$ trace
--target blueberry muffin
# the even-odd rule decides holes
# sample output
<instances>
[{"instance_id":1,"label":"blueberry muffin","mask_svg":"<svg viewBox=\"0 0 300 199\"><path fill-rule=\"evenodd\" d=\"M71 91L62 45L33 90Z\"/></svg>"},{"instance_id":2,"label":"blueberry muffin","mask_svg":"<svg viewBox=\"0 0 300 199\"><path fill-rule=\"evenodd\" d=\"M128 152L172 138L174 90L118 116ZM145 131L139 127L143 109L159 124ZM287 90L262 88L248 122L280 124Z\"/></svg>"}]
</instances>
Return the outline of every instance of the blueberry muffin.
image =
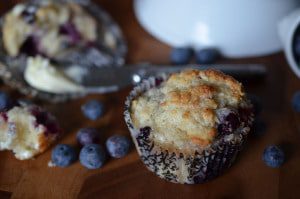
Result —
<instances>
[{"instance_id":1,"label":"blueberry muffin","mask_svg":"<svg viewBox=\"0 0 300 199\"><path fill-rule=\"evenodd\" d=\"M7 111L0 112L0 150L10 150L14 152L16 158L20 160L24 160L32 158L37 155L45 151L53 142L59 138L62 133L62 131L55 118L49 113L45 111L41 108L37 106L33 105L27 105L23 104L22 106L15 106Z\"/></svg>"},{"instance_id":2,"label":"blueberry muffin","mask_svg":"<svg viewBox=\"0 0 300 199\"><path fill-rule=\"evenodd\" d=\"M248 134L253 118L253 113L252 106L246 98L242 85L233 78L218 71L210 70L186 70L172 75L148 79L139 85L132 91L127 99L125 109L125 119L130 131L138 152L147 167L161 177L172 182L193 184L204 182L221 174L227 168L231 165L242 146Z\"/></svg>"},{"instance_id":3,"label":"blueberry muffin","mask_svg":"<svg viewBox=\"0 0 300 199\"><path fill-rule=\"evenodd\" d=\"M10 56L15 57L21 53L32 56L39 54L50 58L55 57L64 51L73 48L91 45L97 40L97 23L95 19L79 5L71 2L67 3L61 3L53 1L47 1L43 0L38 4L18 4L8 13L4 16L3 31L3 41L5 49Z\"/></svg>"}]
</instances>

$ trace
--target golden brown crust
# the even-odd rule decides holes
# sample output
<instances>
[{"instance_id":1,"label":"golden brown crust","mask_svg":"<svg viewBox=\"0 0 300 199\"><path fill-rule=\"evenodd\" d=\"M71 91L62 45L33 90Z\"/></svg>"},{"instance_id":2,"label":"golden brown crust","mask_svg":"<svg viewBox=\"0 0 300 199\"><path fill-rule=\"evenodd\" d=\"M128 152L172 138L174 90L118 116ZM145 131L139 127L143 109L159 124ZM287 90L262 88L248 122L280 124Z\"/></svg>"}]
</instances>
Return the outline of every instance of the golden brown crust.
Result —
<instances>
[{"instance_id":1,"label":"golden brown crust","mask_svg":"<svg viewBox=\"0 0 300 199\"><path fill-rule=\"evenodd\" d=\"M199 71L199 76L202 78L207 78L208 80L209 81L223 83L227 85L233 92L233 97L237 98L239 101L243 95L244 97L244 93L242 85L236 80L230 76L223 73L219 71L213 70L202 70L204 71Z\"/></svg>"},{"instance_id":2,"label":"golden brown crust","mask_svg":"<svg viewBox=\"0 0 300 199\"><path fill-rule=\"evenodd\" d=\"M208 70L198 70L191 69L184 71L179 74L176 73L171 75L168 81L169 82L181 84L185 85L191 83L189 82L197 78L200 78L204 80L213 84L215 83L221 85L225 85L234 92L232 97L238 98L236 99L241 99L242 96L244 96L244 92L241 83L240 83L230 76L223 73L219 71L210 69ZM201 85L197 87L192 91L196 91L198 95L207 95L212 93L213 91L213 87L207 85L201 86Z\"/></svg>"},{"instance_id":3,"label":"golden brown crust","mask_svg":"<svg viewBox=\"0 0 300 199\"><path fill-rule=\"evenodd\" d=\"M46 137L44 132L39 134L38 135L39 151L39 153L43 153L53 141L53 140L46 139L48 138Z\"/></svg>"},{"instance_id":4,"label":"golden brown crust","mask_svg":"<svg viewBox=\"0 0 300 199\"><path fill-rule=\"evenodd\" d=\"M188 142L203 147L205 147L212 143L217 133L216 125L217 117L216 110L225 107L239 107L244 98L244 92L241 84L233 78L218 71L212 70L186 70L179 73L172 74L159 88L153 88L132 102L132 117L136 126L140 128L146 126L150 126L154 132L153 139L157 142L168 142L177 144L181 146Z\"/></svg>"},{"instance_id":5,"label":"golden brown crust","mask_svg":"<svg viewBox=\"0 0 300 199\"><path fill-rule=\"evenodd\" d=\"M199 85L193 87L188 90L184 90L182 91L178 90L174 91L171 91L168 96L169 96L169 103L173 104L182 105L186 105L194 107L199 105L200 104L202 99L205 98L212 98L212 96L215 90L212 86L204 85ZM163 104L166 105L168 104Z\"/></svg>"}]
</instances>

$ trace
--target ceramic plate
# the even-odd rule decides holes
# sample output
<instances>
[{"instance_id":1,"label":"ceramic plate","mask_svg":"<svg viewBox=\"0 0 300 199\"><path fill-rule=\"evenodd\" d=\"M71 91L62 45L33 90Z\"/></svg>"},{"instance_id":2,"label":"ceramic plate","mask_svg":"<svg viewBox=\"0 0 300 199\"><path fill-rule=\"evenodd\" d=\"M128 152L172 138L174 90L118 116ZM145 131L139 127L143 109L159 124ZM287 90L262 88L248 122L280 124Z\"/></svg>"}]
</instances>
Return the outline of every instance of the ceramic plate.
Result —
<instances>
[{"instance_id":1,"label":"ceramic plate","mask_svg":"<svg viewBox=\"0 0 300 199\"><path fill-rule=\"evenodd\" d=\"M89 66L92 67L100 67L103 65L110 65L114 67L123 66L127 48L126 43L119 27L106 12L97 5L87 0L75 0L78 3L98 21L98 34L97 43L101 44L101 48L100 52L103 51L108 57L105 63L99 63L92 55L88 56L81 54L86 52L85 50L77 51L66 56L68 58L67 62L77 63L78 64L93 63L97 61L96 66ZM0 76L5 83L10 86L19 90L21 93L52 102L59 102L80 97L84 94L56 94L44 92L36 89L27 84L23 76L23 73L26 66L26 56L22 55L15 58L8 56L3 46L2 35L2 30L0 33ZM38 5L43 1L39 0L26 1L26 4L36 4ZM58 0L58 2L64 3L67 2L74 2L74 0ZM3 25L3 17L0 20L0 24L1 30Z\"/></svg>"}]
</instances>

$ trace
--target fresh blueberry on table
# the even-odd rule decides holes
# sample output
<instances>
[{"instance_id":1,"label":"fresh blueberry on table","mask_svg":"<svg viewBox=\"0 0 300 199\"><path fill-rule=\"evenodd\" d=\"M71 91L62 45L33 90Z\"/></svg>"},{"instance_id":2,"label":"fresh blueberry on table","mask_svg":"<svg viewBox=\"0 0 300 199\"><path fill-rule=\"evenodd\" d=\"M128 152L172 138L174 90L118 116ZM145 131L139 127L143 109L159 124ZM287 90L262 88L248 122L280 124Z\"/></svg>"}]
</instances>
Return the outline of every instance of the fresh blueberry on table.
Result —
<instances>
[{"instance_id":1,"label":"fresh blueberry on table","mask_svg":"<svg viewBox=\"0 0 300 199\"><path fill-rule=\"evenodd\" d=\"M96 169L101 167L104 165L106 157L103 149L100 145L96 144L87 144L81 149L79 157L80 161L82 165L89 169Z\"/></svg>"},{"instance_id":2,"label":"fresh blueberry on table","mask_svg":"<svg viewBox=\"0 0 300 199\"><path fill-rule=\"evenodd\" d=\"M179 48L173 48L170 54L170 58L172 63L175 64L179 64L177 65L184 64L188 64L191 59L193 55L193 49L188 47L183 47Z\"/></svg>"},{"instance_id":3,"label":"fresh blueberry on table","mask_svg":"<svg viewBox=\"0 0 300 199\"><path fill-rule=\"evenodd\" d=\"M9 96L4 92L0 91L0 111L3 111L8 109L12 106L12 102Z\"/></svg>"},{"instance_id":4,"label":"fresh blueberry on table","mask_svg":"<svg viewBox=\"0 0 300 199\"><path fill-rule=\"evenodd\" d=\"M59 144L53 149L52 154L52 162L57 166L62 167L66 167L70 165L75 162L77 158L77 154L75 149L71 146L66 144Z\"/></svg>"},{"instance_id":5,"label":"fresh blueberry on table","mask_svg":"<svg viewBox=\"0 0 300 199\"><path fill-rule=\"evenodd\" d=\"M293 96L292 99L292 105L293 109L297 112L300 112L300 90L298 91L296 91Z\"/></svg>"},{"instance_id":6,"label":"fresh blueberry on table","mask_svg":"<svg viewBox=\"0 0 300 199\"><path fill-rule=\"evenodd\" d=\"M89 101L81 107L83 114L88 118L92 120L96 120L100 118L104 113L104 106L102 102L95 100L91 100Z\"/></svg>"},{"instance_id":7,"label":"fresh blueberry on table","mask_svg":"<svg viewBox=\"0 0 300 199\"><path fill-rule=\"evenodd\" d=\"M93 128L83 128L79 130L77 134L77 141L82 145L97 143L99 140L99 131L98 133L97 129Z\"/></svg>"},{"instance_id":8,"label":"fresh blueberry on table","mask_svg":"<svg viewBox=\"0 0 300 199\"><path fill-rule=\"evenodd\" d=\"M195 56L197 65L198 64L211 64L215 62L220 56L220 54L218 50L214 48L206 48L208 49L203 49L196 51Z\"/></svg>"},{"instance_id":9,"label":"fresh blueberry on table","mask_svg":"<svg viewBox=\"0 0 300 199\"><path fill-rule=\"evenodd\" d=\"M285 155L283 151L280 147L273 145L266 147L263 153L263 160L266 164L267 165L271 167L276 168L280 167L284 162L285 158Z\"/></svg>"},{"instance_id":10,"label":"fresh blueberry on table","mask_svg":"<svg viewBox=\"0 0 300 199\"><path fill-rule=\"evenodd\" d=\"M130 141L127 137L120 135L114 135L107 139L106 144L107 151L109 152L110 156L115 158L119 158L123 157L128 154L130 146Z\"/></svg>"}]
</instances>

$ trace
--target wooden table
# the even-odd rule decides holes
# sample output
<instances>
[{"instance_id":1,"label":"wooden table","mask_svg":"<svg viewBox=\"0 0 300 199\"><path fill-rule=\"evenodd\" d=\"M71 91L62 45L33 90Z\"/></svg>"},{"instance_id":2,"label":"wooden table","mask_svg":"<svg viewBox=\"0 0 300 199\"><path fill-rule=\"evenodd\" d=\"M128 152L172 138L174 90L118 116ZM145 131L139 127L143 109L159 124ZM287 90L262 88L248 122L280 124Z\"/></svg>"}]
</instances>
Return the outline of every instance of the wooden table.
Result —
<instances>
[{"instance_id":1,"label":"wooden table","mask_svg":"<svg viewBox=\"0 0 300 199\"><path fill-rule=\"evenodd\" d=\"M250 136L249 141L234 165L225 174L214 180L200 185L183 185L173 184L160 179L146 169L134 149L123 159L110 159L103 168L96 170L88 170L81 166L78 162L67 168L50 168L46 165L50 159L51 149L34 160L22 161L16 160L10 152L0 152L0 198L118 198L231 198L300 198L300 134L299 129L300 119L299 114L294 113L291 108L290 102L293 92L300 88L299 81L289 68L282 53L269 56L250 59L220 60L219 63L264 63L268 68L269 72L264 81L245 84L247 90L261 97L263 105L263 110L261 117L267 122L267 130L265 134L258 137ZM75 136L78 129L89 126L98 128L102 134L102 144L111 134L122 134L130 136L122 117L124 99L131 88L116 93L104 95L95 95L66 103L56 104L50 104L37 101L55 114L67 133L59 143L76 144ZM129 52L127 59L128 63L136 63L146 61L159 64L168 63L168 56L170 48L154 39L141 28L135 19L132 8L131 0L116 1L108 0L102 0L98 3L109 12L122 28L128 42ZM280 169L273 169L266 166L261 159L262 152L266 146L272 144L282 144L287 154L287 162ZM89 99L98 99L104 101L108 110L103 118L95 122L85 119L80 110L80 106ZM8 1L0 4L0 11L4 13L15 1ZM2 89L9 91L14 97L20 97L18 93L2 85Z\"/></svg>"}]
</instances>

